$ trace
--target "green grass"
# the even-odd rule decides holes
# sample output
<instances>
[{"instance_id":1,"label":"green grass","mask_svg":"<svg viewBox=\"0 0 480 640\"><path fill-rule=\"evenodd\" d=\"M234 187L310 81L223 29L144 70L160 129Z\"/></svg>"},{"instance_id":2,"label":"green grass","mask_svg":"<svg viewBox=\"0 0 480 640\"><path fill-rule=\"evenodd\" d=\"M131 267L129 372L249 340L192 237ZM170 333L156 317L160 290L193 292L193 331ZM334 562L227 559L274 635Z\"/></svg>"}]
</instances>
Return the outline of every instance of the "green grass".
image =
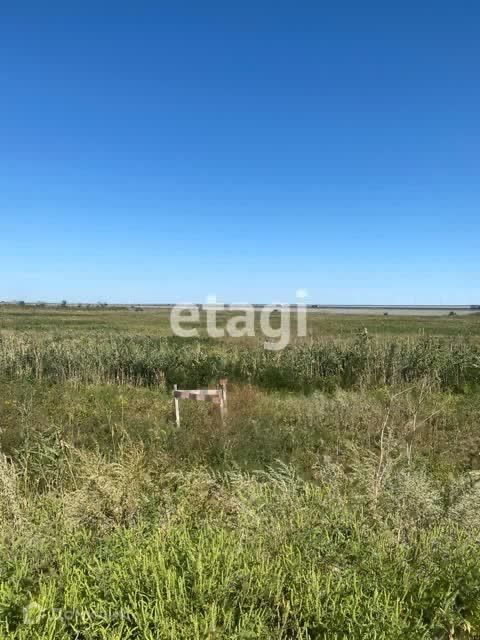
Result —
<instances>
[{"instance_id":1,"label":"green grass","mask_svg":"<svg viewBox=\"0 0 480 640\"><path fill-rule=\"evenodd\" d=\"M478 386L480 379L480 345L466 338L432 338L425 336L410 338L375 338L363 333L347 339L314 338L296 341L281 351L266 351L260 341L247 344L230 340L164 338L125 333L83 332L65 331L59 334L52 332L40 333L8 332L0 333L0 378L40 380L56 382L131 384L141 386L154 386L171 389L175 383L190 389L207 384L226 376L232 381L255 384L266 388L309 391L316 389L331 391L337 388L371 388L376 386L418 382L426 377L441 389L461 391Z\"/></svg>"},{"instance_id":2,"label":"green grass","mask_svg":"<svg viewBox=\"0 0 480 640\"><path fill-rule=\"evenodd\" d=\"M43 332L52 330L58 333L67 330L95 330L111 332L124 332L160 336L171 336L170 321L170 311L163 309L137 312L121 309L77 309L73 308L61 309L0 306L0 329L11 329ZM391 315L387 317L375 315L340 314L336 315L310 311L308 315L308 334L313 337L350 337L366 327L371 334L382 336L415 336L419 334L434 336L460 336L478 338L480 334L480 314L475 313L450 317L446 315L437 316L417 315ZM229 319L240 312L218 312L218 327L224 327ZM187 326L198 327L202 336L206 336L206 314L202 310L199 323ZM256 326L258 330L258 316L257 312L256 317Z\"/></svg>"},{"instance_id":3,"label":"green grass","mask_svg":"<svg viewBox=\"0 0 480 640\"><path fill-rule=\"evenodd\" d=\"M480 436L477 419L480 414L478 316L451 318L312 316L312 336L279 353L265 352L259 340L180 340L169 336L166 313L105 310L3 310L0 316L0 639L233 639L323 640L420 639L443 640L480 638ZM223 426L214 405L182 401L182 428L175 427L171 389L174 381L187 387L213 382L223 373L229 376L229 414Z\"/></svg>"},{"instance_id":4,"label":"green grass","mask_svg":"<svg viewBox=\"0 0 480 640\"><path fill-rule=\"evenodd\" d=\"M389 528L357 512L326 487L303 483L285 469L257 478L236 473L222 479L200 472L172 477L163 489L168 506L159 509L154 522L118 527L99 540L84 532L60 533L42 571L33 564L28 547L5 561L10 586L3 593L4 632L15 638L199 638L390 638L446 637L451 630L460 638L465 631L475 629L478 619L479 576L477 546L462 528L444 521L418 531L415 536L399 545Z\"/></svg>"}]
</instances>

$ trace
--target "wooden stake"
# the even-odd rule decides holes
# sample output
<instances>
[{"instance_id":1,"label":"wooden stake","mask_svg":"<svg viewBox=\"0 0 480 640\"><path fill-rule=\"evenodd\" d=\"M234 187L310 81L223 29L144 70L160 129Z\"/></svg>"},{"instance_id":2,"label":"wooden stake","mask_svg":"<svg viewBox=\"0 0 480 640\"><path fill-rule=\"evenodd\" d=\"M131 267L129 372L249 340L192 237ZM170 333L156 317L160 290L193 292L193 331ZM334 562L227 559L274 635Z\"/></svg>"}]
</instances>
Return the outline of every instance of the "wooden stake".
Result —
<instances>
[{"instance_id":1,"label":"wooden stake","mask_svg":"<svg viewBox=\"0 0 480 640\"><path fill-rule=\"evenodd\" d=\"M225 420L225 408L224 401L223 397L221 397L220 402L220 414L222 425L223 426L224 426Z\"/></svg>"},{"instance_id":2,"label":"wooden stake","mask_svg":"<svg viewBox=\"0 0 480 640\"><path fill-rule=\"evenodd\" d=\"M227 379L220 379L219 382L220 388L221 386L223 403L224 414L227 415L228 411L227 404Z\"/></svg>"},{"instance_id":3,"label":"wooden stake","mask_svg":"<svg viewBox=\"0 0 480 640\"><path fill-rule=\"evenodd\" d=\"M178 427L180 427L180 417L179 406L179 402L178 398L174 396L175 415L177 428ZM174 384L174 391L177 391L178 387L177 384Z\"/></svg>"}]
</instances>

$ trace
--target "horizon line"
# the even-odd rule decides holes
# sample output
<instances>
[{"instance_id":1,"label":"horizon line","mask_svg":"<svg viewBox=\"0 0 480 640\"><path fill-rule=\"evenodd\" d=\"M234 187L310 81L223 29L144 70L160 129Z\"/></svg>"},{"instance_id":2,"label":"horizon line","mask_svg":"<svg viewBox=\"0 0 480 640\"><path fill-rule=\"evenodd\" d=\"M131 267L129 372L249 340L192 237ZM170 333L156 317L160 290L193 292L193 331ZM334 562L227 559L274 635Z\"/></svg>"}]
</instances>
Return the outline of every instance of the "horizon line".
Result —
<instances>
[{"instance_id":1,"label":"horizon line","mask_svg":"<svg viewBox=\"0 0 480 640\"><path fill-rule=\"evenodd\" d=\"M285 307L293 307L304 306L311 309L405 309L431 310L438 309L480 310L480 304L357 304L334 304L310 303L302 305L298 303L280 303L276 304L268 303L223 303L219 302L213 303L186 302L182 303L155 303L107 302L99 301L95 302L41 301L11 300L0 300L0 305L7 306L24 306L85 307L89 306L102 307L135 307L140 308L170 308L176 306L209 308L222 307L238 308L251 306L256 307L274 306Z\"/></svg>"}]
</instances>

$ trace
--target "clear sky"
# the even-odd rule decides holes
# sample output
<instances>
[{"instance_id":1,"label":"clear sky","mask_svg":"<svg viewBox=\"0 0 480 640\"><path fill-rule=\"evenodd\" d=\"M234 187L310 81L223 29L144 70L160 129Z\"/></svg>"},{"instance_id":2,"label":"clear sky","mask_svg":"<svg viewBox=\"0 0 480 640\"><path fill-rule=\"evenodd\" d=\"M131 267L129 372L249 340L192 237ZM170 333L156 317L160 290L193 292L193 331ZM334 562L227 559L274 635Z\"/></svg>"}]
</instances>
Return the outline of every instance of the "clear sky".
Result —
<instances>
[{"instance_id":1,"label":"clear sky","mask_svg":"<svg viewBox=\"0 0 480 640\"><path fill-rule=\"evenodd\" d=\"M480 4L476 1L329 2L199 1L20 1L0 6L0 299L132 302L204 301L208 293L225 302L290 302L299 288L308 289L310 303L461 304L480 303Z\"/></svg>"}]
</instances>

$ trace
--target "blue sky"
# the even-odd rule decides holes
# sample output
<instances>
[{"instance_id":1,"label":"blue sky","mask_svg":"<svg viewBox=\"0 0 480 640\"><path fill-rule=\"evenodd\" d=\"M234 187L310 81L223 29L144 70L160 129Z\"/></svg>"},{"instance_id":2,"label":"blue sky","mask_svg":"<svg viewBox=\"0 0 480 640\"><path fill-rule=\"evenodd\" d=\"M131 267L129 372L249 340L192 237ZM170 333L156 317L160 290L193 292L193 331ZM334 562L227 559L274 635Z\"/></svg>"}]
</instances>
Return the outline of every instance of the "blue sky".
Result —
<instances>
[{"instance_id":1,"label":"blue sky","mask_svg":"<svg viewBox=\"0 0 480 640\"><path fill-rule=\"evenodd\" d=\"M480 5L475 2L199 2L20 2L0 7L0 299L130 302L204 301L209 293L226 302L294 302L296 289L307 288L310 303L463 304L480 303L480 116Z\"/></svg>"}]
</instances>

